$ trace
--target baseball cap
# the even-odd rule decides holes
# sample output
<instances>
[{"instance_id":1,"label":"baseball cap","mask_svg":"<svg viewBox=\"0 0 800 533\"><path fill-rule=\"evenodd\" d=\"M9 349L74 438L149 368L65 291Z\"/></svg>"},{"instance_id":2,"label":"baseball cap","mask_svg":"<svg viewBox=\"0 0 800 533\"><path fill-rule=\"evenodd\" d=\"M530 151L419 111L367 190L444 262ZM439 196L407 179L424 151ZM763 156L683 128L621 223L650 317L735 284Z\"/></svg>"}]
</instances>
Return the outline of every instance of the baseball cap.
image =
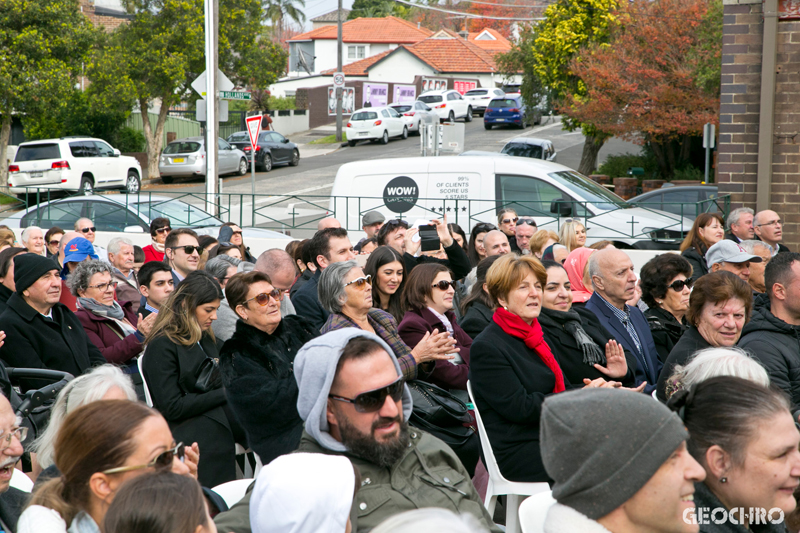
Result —
<instances>
[{"instance_id":1,"label":"baseball cap","mask_svg":"<svg viewBox=\"0 0 800 533\"><path fill-rule=\"evenodd\" d=\"M371 211L364 214L362 218L362 226L369 226L378 223L384 223L385 219L384 215L377 211Z\"/></svg>"},{"instance_id":2,"label":"baseball cap","mask_svg":"<svg viewBox=\"0 0 800 533\"><path fill-rule=\"evenodd\" d=\"M737 243L727 239L723 239L709 248L705 255L708 268L715 264L724 262L737 263L751 262L758 263L762 262L762 257L748 253L744 248Z\"/></svg>"}]
</instances>

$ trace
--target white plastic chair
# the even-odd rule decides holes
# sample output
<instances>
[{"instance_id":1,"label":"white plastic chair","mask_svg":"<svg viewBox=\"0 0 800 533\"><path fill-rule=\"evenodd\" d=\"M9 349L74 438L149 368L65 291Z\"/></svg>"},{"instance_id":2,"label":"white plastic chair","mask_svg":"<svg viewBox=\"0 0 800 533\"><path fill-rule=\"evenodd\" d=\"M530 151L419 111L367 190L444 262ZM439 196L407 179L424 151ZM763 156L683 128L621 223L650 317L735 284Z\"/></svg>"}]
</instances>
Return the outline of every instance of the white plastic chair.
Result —
<instances>
[{"instance_id":1,"label":"white plastic chair","mask_svg":"<svg viewBox=\"0 0 800 533\"><path fill-rule=\"evenodd\" d=\"M137 363L140 375L142 379L146 403L149 407L153 408L153 403L145 377L143 371L143 360L144 354L141 354L138 359Z\"/></svg>"},{"instance_id":2,"label":"white plastic chair","mask_svg":"<svg viewBox=\"0 0 800 533\"><path fill-rule=\"evenodd\" d=\"M245 478L224 483L212 488L211 490L218 494L226 503L229 509L238 502L245 496L247 488L253 483L254 479L249 478Z\"/></svg>"},{"instance_id":3,"label":"white plastic chair","mask_svg":"<svg viewBox=\"0 0 800 533\"><path fill-rule=\"evenodd\" d=\"M18 469L14 468L12 472L12 476L10 482L10 486L19 490L26 493L30 493L34 485L33 481L24 473Z\"/></svg>"},{"instance_id":4,"label":"white plastic chair","mask_svg":"<svg viewBox=\"0 0 800 533\"><path fill-rule=\"evenodd\" d=\"M548 483L544 482L539 483L529 482L513 482L505 479L500 472L481 418L472 390L470 381L467 381L467 389L473 406L487 470L489 474L489 479L484 504L489 514L493 515L498 495L506 495L506 533L520 533L518 516L519 508L522 498L550 490Z\"/></svg>"},{"instance_id":5,"label":"white plastic chair","mask_svg":"<svg viewBox=\"0 0 800 533\"><path fill-rule=\"evenodd\" d=\"M549 509L555 502L551 491L547 491L532 496L524 500L519 507L519 519L522 533L545 533L543 528L547 513Z\"/></svg>"}]
</instances>

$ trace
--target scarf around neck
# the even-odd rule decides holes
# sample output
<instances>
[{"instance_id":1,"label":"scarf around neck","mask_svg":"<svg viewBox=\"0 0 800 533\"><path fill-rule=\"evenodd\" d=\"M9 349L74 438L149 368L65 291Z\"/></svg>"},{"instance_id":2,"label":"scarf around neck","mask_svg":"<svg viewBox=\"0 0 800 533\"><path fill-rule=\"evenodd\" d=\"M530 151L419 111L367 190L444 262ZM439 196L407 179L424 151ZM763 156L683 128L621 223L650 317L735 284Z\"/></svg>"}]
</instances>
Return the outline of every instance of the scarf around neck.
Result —
<instances>
[{"instance_id":1,"label":"scarf around neck","mask_svg":"<svg viewBox=\"0 0 800 533\"><path fill-rule=\"evenodd\" d=\"M493 321L507 334L516 338L522 339L527 347L535 352L555 376L555 385L552 393L562 392L566 389L562 370L544 339L543 332L538 320L534 320L530 326L518 316L499 306L493 314Z\"/></svg>"},{"instance_id":2,"label":"scarf around neck","mask_svg":"<svg viewBox=\"0 0 800 533\"><path fill-rule=\"evenodd\" d=\"M120 320L124 320L124 314L122 309L118 302L114 301L112 306L107 306L102 304L91 298L78 297L77 300L78 306L98 316Z\"/></svg>"},{"instance_id":3,"label":"scarf around neck","mask_svg":"<svg viewBox=\"0 0 800 533\"><path fill-rule=\"evenodd\" d=\"M161 244L156 242L157 241L152 241L152 245L155 250L161 253L165 253L165 244Z\"/></svg>"},{"instance_id":4,"label":"scarf around neck","mask_svg":"<svg viewBox=\"0 0 800 533\"><path fill-rule=\"evenodd\" d=\"M586 332L583 328L581 318L576 309L571 309L567 312L545 308L542 308L542 313L547 317L563 327L565 331L572 335L583 352L583 361L585 364L592 365L596 364L605 365L606 361L604 351Z\"/></svg>"}]
</instances>

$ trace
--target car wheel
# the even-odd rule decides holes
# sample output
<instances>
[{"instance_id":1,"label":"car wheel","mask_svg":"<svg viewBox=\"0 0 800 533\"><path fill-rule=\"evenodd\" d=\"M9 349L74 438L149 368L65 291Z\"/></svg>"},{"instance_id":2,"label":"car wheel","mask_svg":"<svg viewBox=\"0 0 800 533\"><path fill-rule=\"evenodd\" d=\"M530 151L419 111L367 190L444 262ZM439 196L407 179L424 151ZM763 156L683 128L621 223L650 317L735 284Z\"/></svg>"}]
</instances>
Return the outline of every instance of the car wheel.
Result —
<instances>
[{"instance_id":1,"label":"car wheel","mask_svg":"<svg viewBox=\"0 0 800 533\"><path fill-rule=\"evenodd\" d=\"M389 140L389 138L388 131L384 130L383 134L380 140L380 143L384 145L388 144Z\"/></svg>"},{"instance_id":2,"label":"car wheel","mask_svg":"<svg viewBox=\"0 0 800 533\"><path fill-rule=\"evenodd\" d=\"M174 179L172 176L168 176L162 175L160 177L163 183L165 184L169 184L173 183Z\"/></svg>"},{"instance_id":3,"label":"car wheel","mask_svg":"<svg viewBox=\"0 0 800 533\"><path fill-rule=\"evenodd\" d=\"M81 180L79 188L78 193L82 195L90 195L94 194L93 183L93 179L89 176L83 176Z\"/></svg>"},{"instance_id":4,"label":"car wheel","mask_svg":"<svg viewBox=\"0 0 800 533\"><path fill-rule=\"evenodd\" d=\"M348 144L351 147L355 147L356 145L356 141L352 140L350 140L349 139Z\"/></svg>"},{"instance_id":5,"label":"car wheel","mask_svg":"<svg viewBox=\"0 0 800 533\"><path fill-rule=\"evenodd\" d=\"M238 175L242 176L246 174L248 169L248 163L246 159L242 158L239 165L238 171Z\"/></svg>"},{"instance_id":6,"label":"car wheel","mask_svg":"<svg viewBox=\"0 0 800 533\"><path fill-rule=\"evenodd\" d=\"M402 135L402 139L407 139L408 137L408 128L405 126L404 126Z\"/></svg>"},{"instance_id":7,"label":"car wheel","mask_svg":"<svg viewBox=\"0 0 800 533\"><path fill-rule=\"evenodd\" d=\"M471 107L472 106L468 107L467 114L465 118L465 122L472 122L473 118L473 112Z\"/></svg>"},{"instance_id":8,"label":"car wheel","mask_svg":"<svg viewBox=\"0 0 800 533\"><path fill-rule=\"evenodd\" d=\"M490 130L492 129L492 125L487 123L484 123L484 126L485 130Z\"/></svg>"},{"instance_id":9,"label":"car wheel","mask_svg":"<svg viewBox=\"0 0 800 533\"><path fill-rule=\"evenodd\" d=\"M264 172L268 172L271 170L273 165L272 162L271 156L267 153L264 157L263 169Z\"/></svg>"},{"instance_id":10,"label":"car wheel","mask_svg":"<svg viewBox=\"0 0 800 533\"><path fill-rule=\"evenodd\" d=\"M455 116L453 111L451 110L448 116L448 120L447 121L451 123L455 122Z\"/></svg>"},{"instance_id":11,"label":"car wheel","mask_svg":"<svg viewBox=\"0 0 800 533\"><path fill-rule=\"evenodd\" d=\"M300 155L298 149L294 149L293 152L292 161L288 164L291 166L298 166L300 159Z\"/></svg>"},{"instance_id":12,"label":"car wheel","mask_svg":"<svg viewBox=\"0 0 800 533\"><path fill-rule=\"evenodd\" d=\"M126 190L128 194L135 194L140 191L141 185L139 178L136 172L131 170L128 174L126 181Z\"/></svg>"}]
</instances>

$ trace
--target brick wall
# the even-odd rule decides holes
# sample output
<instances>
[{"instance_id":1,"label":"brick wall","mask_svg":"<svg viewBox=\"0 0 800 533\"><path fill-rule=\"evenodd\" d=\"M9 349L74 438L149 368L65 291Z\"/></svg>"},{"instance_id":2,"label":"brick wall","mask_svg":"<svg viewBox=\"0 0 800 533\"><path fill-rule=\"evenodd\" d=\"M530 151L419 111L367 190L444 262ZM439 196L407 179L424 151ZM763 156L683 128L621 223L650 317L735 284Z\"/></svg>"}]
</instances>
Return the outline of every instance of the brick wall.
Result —
<instances>
[{"instance_id":1,"label":"brick wall","mask_svg":"<svg viewBox=\"0 0 800 533\"><path fill-rule=\"evenodd\" d=\"M82 13L87 17L94 26L99 27L103 27L106 32L111 32L119 26L127 22L126 17L121 17L109 16L105 14L97 14L93 0L80 0L80 5Z\"/></svg>"}]
</instances>

